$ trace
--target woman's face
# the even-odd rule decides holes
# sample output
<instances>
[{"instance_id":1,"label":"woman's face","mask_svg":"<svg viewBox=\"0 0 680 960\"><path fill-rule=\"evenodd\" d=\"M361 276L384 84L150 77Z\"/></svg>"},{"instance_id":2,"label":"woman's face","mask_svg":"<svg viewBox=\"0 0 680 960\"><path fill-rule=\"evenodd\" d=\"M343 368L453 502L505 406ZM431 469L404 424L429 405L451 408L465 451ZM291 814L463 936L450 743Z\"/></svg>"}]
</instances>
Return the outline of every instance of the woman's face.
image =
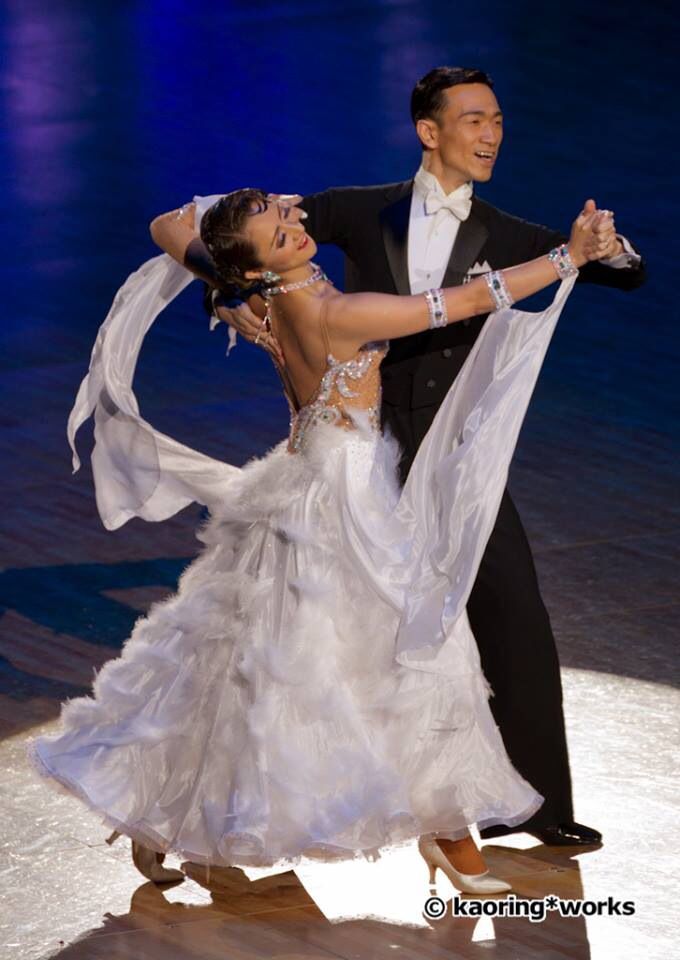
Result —
<instances>
[{"instance_id":1,"label":"woman's face","mask_svg":"<svg viewBox=\"0 0 680 960\"><path fill-rule=\"evenodd\" d=\"M317 252L316 243L306 231L302 222L305 216L304 212L297 206L301 198L297 195L283 197L269 195L266 201L254 201L251 212L244 225L244 233L255 247L259 260L263 264L262 271L267 270L283 275L307 263ZM245 278L256 279L261 271L246 271Z\"/></svg>"}]
</instances>

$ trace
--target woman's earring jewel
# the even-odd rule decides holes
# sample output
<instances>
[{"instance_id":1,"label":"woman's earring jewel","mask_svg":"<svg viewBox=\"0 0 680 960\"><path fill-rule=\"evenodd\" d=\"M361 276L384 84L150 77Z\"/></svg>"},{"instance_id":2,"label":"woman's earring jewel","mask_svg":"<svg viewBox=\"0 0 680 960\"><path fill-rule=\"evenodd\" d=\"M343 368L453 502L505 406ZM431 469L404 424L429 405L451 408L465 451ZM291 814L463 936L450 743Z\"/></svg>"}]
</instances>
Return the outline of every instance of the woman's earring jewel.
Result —
<instances>
[{"instance_id":1,"label":"woman's earring jewel","mask_svg":"<svg viewBox=\"0 0 680 960\"><path fill-rule=\"evenodd\" d=\"M268 270L263 272L262 277L263 281L269 284L273 283L277 283L281 280L281 276L276 273Z\"/></svg>"}]
</instances>

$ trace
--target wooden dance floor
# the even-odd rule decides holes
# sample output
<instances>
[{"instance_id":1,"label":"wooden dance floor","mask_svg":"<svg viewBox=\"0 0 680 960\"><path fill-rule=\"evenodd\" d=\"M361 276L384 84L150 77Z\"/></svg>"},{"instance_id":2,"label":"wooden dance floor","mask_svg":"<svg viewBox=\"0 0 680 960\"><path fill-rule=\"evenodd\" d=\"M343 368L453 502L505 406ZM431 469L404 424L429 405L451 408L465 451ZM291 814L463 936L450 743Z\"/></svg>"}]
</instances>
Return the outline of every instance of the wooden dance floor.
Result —
<instances>
[{"instance_id":1,"label":"wooden dance floor","mask_svg":"<svg viewBox=\"0 0 680 960\"><path fill-rule=\"evenodd\" d=\"M443 2L333 5L329 2L132 4L9 0L0 14L0 73L3 83L2 194L6 240L1 378L0 663L0 958L23 960L270 960L437 958L671 960L680 934L673 898L679 844L677 767L679 666L677 657L680 459L677 455L677 292L660 281L677 271L668 229L680 212L666 196L659 149L666 143L667 95L677 79L670 6L645 6L644 25L628 0L598 5L485 4L479 10ZM103 529L96 512L89 464L72 477L64 427L98 327L123 277L154 253L145 228L152 216L191 197L248 184L306 192L332 184L384 182L409 177L419 161L406 107L413 79L442 62L475 62L491 70L508 117L508 133L494 181L479 194L527 218L566 227L588 195L616 211L619 229L638 244L650 263L650 282L634 295L579 287L564 312L524 428L511 475L511 488L528 530L564 666L565 705L578 820L603 830L605 845L598 850L548 848L524 834L484 846L493 872L512 881L517 900L538 906L549 896L607 905L602 915L525 917L423 916L428 871L412 846L399 849L372 863L304 867L281 874L185 866L187 880L165 890L145 881L132 865L127 839L108 847L103 826L73 798L53 791L30 770L25 753L29 738L54 726L61 701L87 692L95 669L116 654L138 616L169 591L199 546L193 534L202 514L194 506L161 525L134 521L112 534ZM226 330L209 333L197 290L191 290L158 322L145 345L135 384L142 411L160 429L230 463L268 450L286 431L286 409L264 355L242 343L225 359ZM339 279L338 254L323 250L321 259ZM546 77L564 80L559 108ZM614 903L633 902L632 915L617 914ZM84 429L79 448L87 455L92 439ZM439 895L447 901L454 891L440 880Z\"/></svg>"}]
</instances>

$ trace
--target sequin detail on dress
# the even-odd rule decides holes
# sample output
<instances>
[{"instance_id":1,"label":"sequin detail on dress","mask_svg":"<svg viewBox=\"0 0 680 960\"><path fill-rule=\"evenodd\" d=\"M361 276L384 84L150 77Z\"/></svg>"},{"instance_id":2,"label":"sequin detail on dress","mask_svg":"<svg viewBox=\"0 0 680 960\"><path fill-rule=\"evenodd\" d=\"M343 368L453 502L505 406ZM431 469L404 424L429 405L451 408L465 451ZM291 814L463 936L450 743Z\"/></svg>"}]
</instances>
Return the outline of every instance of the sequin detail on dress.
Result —
<instances>
[{"instance_id":1,"label":"sequin detail on dress","mask_svg":"<svg viewBox=\"0 0 680 960\"><path fill-rule=\"evenodd\" d=\"M386 342L367 343L353 358L340 362L330 352L327 357L327 368L312 398L296 412L291 406L291 425L288 450L296 453L302 450L309 431L317 424L330 424L346 429L357 429L351 411L362 411L367 414L370 426L378 432L380 425L380 407L381 395L380 364L387 352L388 346Z\"/></svg>"}]
</instances>

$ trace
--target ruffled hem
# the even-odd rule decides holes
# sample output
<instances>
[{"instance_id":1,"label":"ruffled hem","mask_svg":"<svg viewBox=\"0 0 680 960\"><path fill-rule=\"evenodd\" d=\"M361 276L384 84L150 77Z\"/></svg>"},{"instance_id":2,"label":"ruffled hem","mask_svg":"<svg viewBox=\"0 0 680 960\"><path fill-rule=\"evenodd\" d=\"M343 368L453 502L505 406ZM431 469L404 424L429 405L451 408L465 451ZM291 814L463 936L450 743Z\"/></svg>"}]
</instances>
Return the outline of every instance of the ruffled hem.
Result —
<instances>
[{"instance_id":1,"label":"ruffled hem","mask_svg":"<svg viewBox=\"0 0 680 960\"><path fill-rule=\"evenodd\" d=\"M50 769L39 753L37 747L38 738L33 738L27 742L27 755L33 770L55 790L63 794L77 797L91 811L101 817L106 828L124 835L148 848L164 854L175 854L184 860L206 866L271 868L283 870L295 868L305 859L326 863L344 862L358 860L376 861L384 854L411 845L419 839L460 839L468 833L468 823L461 824L461 814L447 823L443 818L432 823L418 825L416 817L405 812L395 814L383 827L380 842L370 847L351 848L320 840L296 854L284 857L268 857L260 838L254 834L244 833L224 835L217 846L248 845L258 852L228 856L217 852L209 857L190 848L171 842L146 825L132 824L120 819L94 802L81 785ZM512 827L527 821L542 805L543 798L536 794L531 803L521 812L509 817L489 811L483 818L471 820L480 830L501 824Z\"/></svg>"}]
</instances>

